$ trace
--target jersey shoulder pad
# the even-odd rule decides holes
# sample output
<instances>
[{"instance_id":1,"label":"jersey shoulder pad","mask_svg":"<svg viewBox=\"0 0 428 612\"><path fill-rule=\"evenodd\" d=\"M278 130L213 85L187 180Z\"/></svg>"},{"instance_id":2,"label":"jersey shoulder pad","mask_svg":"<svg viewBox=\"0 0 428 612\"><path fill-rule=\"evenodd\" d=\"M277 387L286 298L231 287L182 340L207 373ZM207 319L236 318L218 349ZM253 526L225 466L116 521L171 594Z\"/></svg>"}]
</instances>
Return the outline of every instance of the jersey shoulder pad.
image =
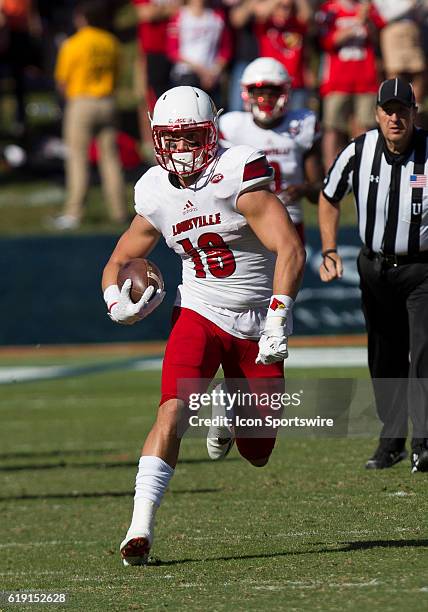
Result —
<instances>
[{"instance_id":1,"label":"jersey shoulder pad","mask_svg":"<svg viewBox=\"0 0 428 612\"><path fill-rule=\"evenodd\" d=\"M224 169L229 176L234 176L241 180L250 178L250 174L260 174L262 169L267 172L266 167L269 168L264 152L256 149L249 145L236 145L222 151L220 160L216 171ZM251 168L255 168L255 164L259 159L260 161L258 165L259 171L252 172Z\"/></svg>"},{"instance_id":2,"label":"jersey shoulder pad","mask_svg":"<svg viewBox=\"0 0 428 612\"><path fill-rule=\"evenodd\" d=\"M273 170L269 165L263 152L246 145L237 145L227 149L220 149L218 162L214 170L214 174L211 181L217 183L215 197L223 199L232 197L236 200L241 193L255 188L267 185L271 182L273 175ZM219 181L215 180L217 177L221 177Z\"/></svg>"},{"instance_id":3,"label":"jersey shoulder pad","mask_svg":"<svg viewBox=\"0 0 428 612\"><path fill-rule=\"evenodd\" d=\"M239 182L238 189L239 194L249 190L269 185L273 177L274 171L269 165L264 152L247 145L237 145L225 151L223 155L223 164L227 167L233 167L233 171L236 178Z\"/></svg>"},{"instance_id":4,"label":"jersey shoulder pad","mask_svg":"<svg viewBox=\"0 0 428 612\"><path fill-rule=\"evenodd\" d=\"M269 186L274 177L274 170L269 164L267 159L263 151L255 151L246 161L243 173L242 182L242 187L240 193L243 193L247 191Z\"/></svg>"}]
</instances>

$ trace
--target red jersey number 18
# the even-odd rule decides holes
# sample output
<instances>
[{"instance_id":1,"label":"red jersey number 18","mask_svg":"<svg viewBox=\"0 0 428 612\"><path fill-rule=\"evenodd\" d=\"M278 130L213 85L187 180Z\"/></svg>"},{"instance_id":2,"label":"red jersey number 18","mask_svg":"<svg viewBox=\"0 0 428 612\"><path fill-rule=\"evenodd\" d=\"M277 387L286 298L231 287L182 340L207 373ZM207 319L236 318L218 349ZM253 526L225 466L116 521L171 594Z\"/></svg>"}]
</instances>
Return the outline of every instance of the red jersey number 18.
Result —
<instances>
[{"instance_id":1,"label":"red jersey number 18","mask_svg":"<svg viewBox=\"0 0 428 612\"><path fill-rule=\"evenodd\" d=\"M231 276L236 268L236 262L233 253L227 246L222 237L218 233L208 232L200 236L198 240L198 248L206 254L206 263L211 274L217 278L225 278ZM198 250L194 247L189 239L185 238L177 242L182 246L184 251L190 256L193 262L197 278L205 278L206 274L202 260Z\"/></svg>"}]
</instances>

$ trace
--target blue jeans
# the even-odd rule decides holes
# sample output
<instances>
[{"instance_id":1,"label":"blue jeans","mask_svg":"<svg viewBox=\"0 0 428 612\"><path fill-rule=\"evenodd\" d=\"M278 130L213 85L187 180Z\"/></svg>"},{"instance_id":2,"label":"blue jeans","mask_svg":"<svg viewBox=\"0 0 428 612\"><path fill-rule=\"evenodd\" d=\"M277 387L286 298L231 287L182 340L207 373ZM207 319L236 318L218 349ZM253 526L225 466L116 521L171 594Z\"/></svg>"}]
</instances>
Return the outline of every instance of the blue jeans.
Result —
<instances>
[{"instance_id":1,"label":"blue jeans","mask_svg":"<svg viewBox=\"0 0 428 612\"><path fill-rule=\"evenodd\" d=\"M243 111L243 102L241 96L241 88L240 81L243 73L245 69L250 62L243 60L241 60L234 63L230 74L229 83L228 108L227 111Z\"/></svg>"}]
</instances>

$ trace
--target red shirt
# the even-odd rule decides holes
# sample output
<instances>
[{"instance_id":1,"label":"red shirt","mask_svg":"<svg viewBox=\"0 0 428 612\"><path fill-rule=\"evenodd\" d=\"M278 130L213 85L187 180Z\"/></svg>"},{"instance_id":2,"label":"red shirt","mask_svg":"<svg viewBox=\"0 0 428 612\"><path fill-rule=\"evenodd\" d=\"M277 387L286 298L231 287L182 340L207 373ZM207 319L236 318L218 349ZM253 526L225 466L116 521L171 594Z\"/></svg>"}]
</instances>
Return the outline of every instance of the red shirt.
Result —
<instances>
[{"instance_id":1,"label":"red shirt","mask_svg":"<svg viewBox=\"0 0 428 612\"><path fill-rule=\"evenodd\" d=\"M1 4L1 11L6 17L8 27L14 31L24 31L28 30L30 13L31 15L32 0L3 0Z\"/></svg>"},{"instance_id":2,"label":"red shirt","mask_svg":"<svg viewBox=\"0 0 428 612\"><path fill-rule=\"evenodd\" d=\"M139 21L137 29L137 38L140 49L144 53L161 53L165 54L165 42L167 29L168 19L150 22L143 22ZM158 0L132 0L135 6L147 4L157 4L164 5L166 1Z\"/></svg>"},{"instance_id":3,"label":"red shirt","mask_svg":"<svg viewBox=\"0 0 428 612\"><path fill-rule=\"evenodd\" d=\"M332 92L345 93L376 93L379 83L377 74L374 44L368 35L366 26L361 26L357 20L359 5L353 5L337 0L329 0L323 3L317 16L320 28L319 41L324 53L321 64L320 94L324 96ZM342 29L355 26L355 37L344 42L340 47L335 45L334 40L336 34ZM369 20L377 29L381 29L385 24L373 5L370 10Z\"/></svg>"},{"instance_id":4,"label":"red shirt","mask_svg":"<svg viewBox=\"0 0 428 612\"><path fill-rule=\"evenodd\" d=\"M292 85L295 89L304 87L304 38L307 32L307 26L301 22L295 17L290 17L282 26L276 25L271 19L263 23L256 22L255 26L255 30L258 41L260 57L273 57L282 63L287 70L292 80Z\"/></svg>"}]
</instances>

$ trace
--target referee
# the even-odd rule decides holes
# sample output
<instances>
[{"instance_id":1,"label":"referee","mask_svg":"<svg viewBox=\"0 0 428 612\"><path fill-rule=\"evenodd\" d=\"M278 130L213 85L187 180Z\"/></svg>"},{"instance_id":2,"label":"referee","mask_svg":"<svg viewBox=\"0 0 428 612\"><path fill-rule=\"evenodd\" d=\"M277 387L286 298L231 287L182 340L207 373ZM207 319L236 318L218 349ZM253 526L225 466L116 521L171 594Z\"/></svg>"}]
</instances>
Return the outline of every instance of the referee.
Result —
<instances>
[{"instance_id":1,"label":"referee","mask_svg":"<svg viewBox=\"0 0 428 612\"><path fill-rule=\"evenodd\" d=\"M358 258L362 303L368 336L368 359L374 390L378 415L383 424L378 447L366 464L369 469L388 468L406 457L405 446L409 416L413 425L411 472L428 472L427 416L428 410L428 159L427 148L428 132L414 127L417 110L412 86L399 78L384 81L378 91L376 114L378 128L367 132L354 140L338 155L325 180L319 203L319 221L321 234L323 262L320 268L320 277L325 283L341 277L343 268L336 241L340 215L340 202L348 192L353 191L358 217L359 233L363 246Z\"/></svg>"}]
</instances>

